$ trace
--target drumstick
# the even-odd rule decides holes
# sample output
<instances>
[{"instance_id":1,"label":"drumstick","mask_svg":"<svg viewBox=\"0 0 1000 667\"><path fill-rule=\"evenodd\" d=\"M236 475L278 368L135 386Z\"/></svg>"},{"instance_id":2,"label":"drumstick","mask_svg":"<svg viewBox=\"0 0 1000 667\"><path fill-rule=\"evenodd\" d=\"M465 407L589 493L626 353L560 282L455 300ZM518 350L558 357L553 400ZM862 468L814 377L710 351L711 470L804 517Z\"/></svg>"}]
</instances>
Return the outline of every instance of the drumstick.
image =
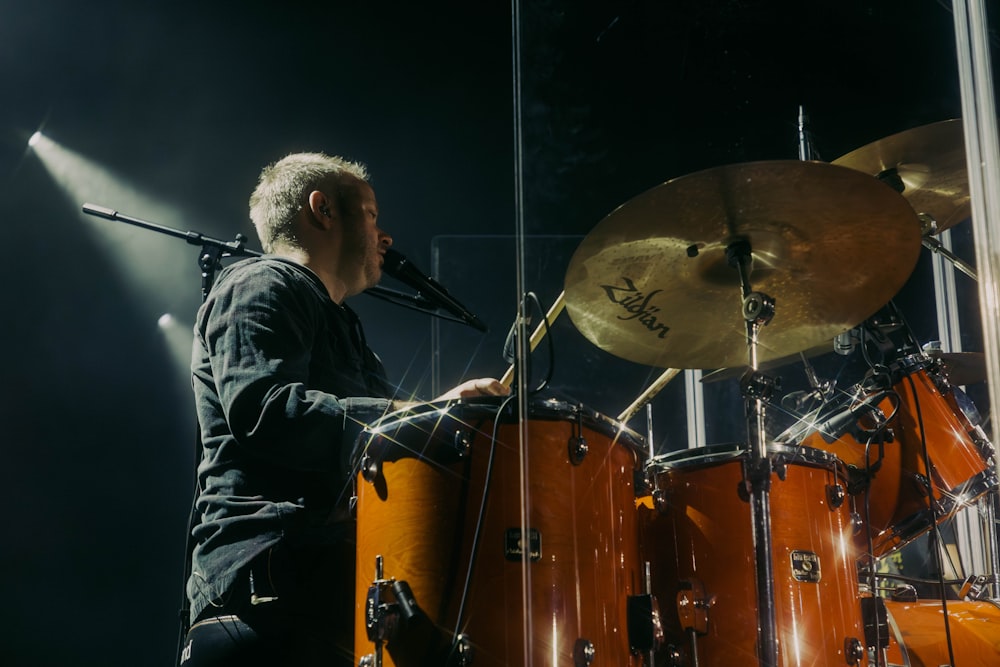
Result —
<instances>
[{"instance_id":1,"label":"drumstick","mask_svg":"<svg viewBox=\"0 0 1000 667\"><path fill-rule=\"evenodd\" d=\"M544 320L534 331L529 339L529 353L535 349L542 339L549 326L553 324L555 320L561 313L565 306L565 290L558 295L558 296L546 315ZM512 364L501 379L498 381L505 386L509 388L513 380L515 365Z\"/></svg>"},{"instance_id":2,"label":"drumstick","mask_svg":"<svg viewBox=\"0 0 1000 667\"><path fill-rule=\"evenodd\" d=\"M659 377L656 381L652 384L618 417L618 421L624 423L626 422L658 393L668 383L679 373L681 369L667 368Z\"/></svg>"}]
</instances>

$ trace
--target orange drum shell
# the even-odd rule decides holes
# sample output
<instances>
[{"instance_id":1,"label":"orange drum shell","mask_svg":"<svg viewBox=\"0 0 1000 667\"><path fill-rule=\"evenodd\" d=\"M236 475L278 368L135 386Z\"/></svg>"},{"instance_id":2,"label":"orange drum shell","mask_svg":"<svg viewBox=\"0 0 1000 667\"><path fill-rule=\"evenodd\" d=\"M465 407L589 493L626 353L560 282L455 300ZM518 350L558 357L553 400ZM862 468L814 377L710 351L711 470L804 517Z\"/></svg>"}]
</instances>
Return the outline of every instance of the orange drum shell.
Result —
<instances>
[{"instance_id":1,"label":"orange drum shell","mask_svg":"<svg viewBox=\"0 0 1000 667\"><path fill-rule=\"evenodd\" d=\"M656 484L666 499L657 510L639 502L642 556L651 562L653 591L658 599L668 641L683 653L686 665L693 664L689 636L683 630L676 603L678 589L696 580L704 589L708 607L707 632L697 635L698 665L710 667L757 664L757 598L750 504L740 491L743 457L698 466L689 462L656 472ZM786 464L783 481L773 474L770 496L775 600L774 604L781 665L845 665L845 638L864 639L848 502L835 509L830 505L827 487L845 483L833 462L828 465ZM821 577L819 582L794 580L792 564L793 552L809 552L819 556ZM833 459L815 451L819 459Z\"/></svg>"},{"instance_id":2,"label":"orange drum shell","mask_svg":"<svg viewBox=\"0 0 1000 667\"><path fill-rule=\"evenodd\" d=\"M568 444L580 427L573 422L532 420L527 423L527 489L529 525L541 534L541 559L530 563L525 573L519 557L505 558L506 535L521 526L520 471L517 424L500 424L486 512L461 631L472 641L476 666L522 665L529 650L535 664L573 664L573 652L578 638L592 642L600 664L629 666L641 664L629 651L626 614L627 596L641 592L637 518L633 509L637 451L585 426L582 431L590 450L578 466L569 462ZM469 455L462 461L446 465L410 457L384 463L379 485L358 480L358 572L356 592L356 656L374 651L364 629L365 597L373 579L376 554L384 558L384 577L407 581L418 603L434 623L433 630L389 645L383 664L404 667L436 663L428 655L433 643L449 642L455 626L462 586L468 567L489 457L491 422L483 420L476 429ZM524 641L526 625L531 641ZM521 591L530 590L527 602Z\"/></svg>"},{"instance_id":3,"label":"orange drum shell","mask_svg":"<svg viewBox=\"0 0 1000 667\"><path fill-rule=\"evenodd\" d=\"M913 602L899 602L886 600L886 604L892 632L896 641L890 647L889 658L892 664L937 665L951 664L947 643L941 600L932 600ZM987 601L947 601L949 627L955 665L975 667L1000 664L1000 609L995 603Z\"/></svg>"}]
</instances>

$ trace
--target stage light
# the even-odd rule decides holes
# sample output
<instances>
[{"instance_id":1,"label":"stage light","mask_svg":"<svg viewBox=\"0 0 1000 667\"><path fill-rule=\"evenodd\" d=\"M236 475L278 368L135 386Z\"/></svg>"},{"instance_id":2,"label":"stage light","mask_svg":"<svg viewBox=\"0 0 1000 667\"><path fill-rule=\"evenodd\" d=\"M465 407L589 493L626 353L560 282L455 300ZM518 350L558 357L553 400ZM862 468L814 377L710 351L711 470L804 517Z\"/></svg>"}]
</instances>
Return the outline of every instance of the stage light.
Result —
<instances>
[{"instance_id":1,"label":"stage light","mask_svg":"<svg viewBox=\"0 0 1000 667\"><path fill-rule=\"evenodd\" d=\"M39 131L35 131L31 136L28 141L28 146L32 147L36 146L43 137L42 133Z\"/></svg>"},{"instance_id":2,"label":"stage light","mask_svg":"<svg viewBox=\"0 0 1000 667\"><path fill-rule=\"evenodd\" d=\"M201 272L198 266L198 249L176 238L117 221L102 220L82 213L82 203L90 203L171 228L180 229L185 217L180 209L144 192L127 178L63 145L46 133L37 132L33 137L31 152L41 163L66 199L79 222L105 252L105 258L94 256L94 263L111 261L116 264L121 275L120 286L133 293L133 300L146 311L146 316L155 318L165 311L194 313L200 293Z\"/></svg>"},{"instance_id":3,"label":"stage light","mask_svg":"<svg viewBox=\"0 0 1000 667\"><path fill-rule=\"evenodd\" d=\"M192 326L186 324L170 313L165 313L158 318L157 325L168 350L175 373L179 388L186 390L189 386L190 380L190 367L193 342L193 333Z\"/></svg>"}]
</instances>

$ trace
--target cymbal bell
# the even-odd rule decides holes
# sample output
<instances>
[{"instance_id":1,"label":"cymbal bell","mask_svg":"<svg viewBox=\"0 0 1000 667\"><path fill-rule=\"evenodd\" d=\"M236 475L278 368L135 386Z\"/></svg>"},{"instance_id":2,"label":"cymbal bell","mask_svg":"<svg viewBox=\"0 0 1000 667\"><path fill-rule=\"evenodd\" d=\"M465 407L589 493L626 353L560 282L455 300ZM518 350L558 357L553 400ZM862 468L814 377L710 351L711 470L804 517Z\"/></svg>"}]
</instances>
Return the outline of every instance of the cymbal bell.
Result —
<instances>
[{"instance_id":1,"label":"cymbal bell","mask_svg":"<svg viewBox=\"0 0 1000 667\"><path fill-rule=\"evenodd\" d=\"M937 234L971 217L971 207L962 120L954 119L918 127L895 134L855 150L833 161L834 164L855 169L879 178L902 194L917 213L922 215L925 234Z\"/></svg>"},{"instance_id":2,"label":"cymbal bell","mask_svg":"<svg viewBox=\"0 0 1000 667\"><path fill-rule=\"evenodd\" d=\"M581 243L571 260L565 280L566 307L575 326L596 346L621 358L646 365L677 368L719 368L747 365L748 355L740 274L727 260L727 248L736 241L748 243L751 249L750 286L775 299L775 316L759 333L758 361L787 356L829 340L867 318L888 301L904 283L915 266L921 247L920 224L913 210L897 192L857 170L819 162L775 161L724 166L673 179L633 198L605 217Z\"/></svg>"}]
</instances>

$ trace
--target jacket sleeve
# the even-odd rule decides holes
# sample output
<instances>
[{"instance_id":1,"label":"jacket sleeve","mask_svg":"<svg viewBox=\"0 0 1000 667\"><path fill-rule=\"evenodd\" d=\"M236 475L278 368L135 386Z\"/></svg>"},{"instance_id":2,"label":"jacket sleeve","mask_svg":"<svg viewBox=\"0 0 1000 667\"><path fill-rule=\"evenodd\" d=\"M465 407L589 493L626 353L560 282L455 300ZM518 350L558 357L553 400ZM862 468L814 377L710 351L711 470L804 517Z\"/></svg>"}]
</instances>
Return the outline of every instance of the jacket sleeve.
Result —
<instances>
[{"instance_id":1,"label":"jacket sleeve","mask_svg":"<svg viewBox=\"0 0 1000 667\"><path fill-rule=\"evenodd\" d=\"M247 453L285 467L303 470L337 470L363 426L391 410L389 399L363 396L341 397L309 387L310 362L316 334L326 329L321 326L322 310L298 287L279 271L262 264L230 277L215 288L200 312L196 333L204 346L221 409L233 437Z\"/></svg>"}]
</instances>

